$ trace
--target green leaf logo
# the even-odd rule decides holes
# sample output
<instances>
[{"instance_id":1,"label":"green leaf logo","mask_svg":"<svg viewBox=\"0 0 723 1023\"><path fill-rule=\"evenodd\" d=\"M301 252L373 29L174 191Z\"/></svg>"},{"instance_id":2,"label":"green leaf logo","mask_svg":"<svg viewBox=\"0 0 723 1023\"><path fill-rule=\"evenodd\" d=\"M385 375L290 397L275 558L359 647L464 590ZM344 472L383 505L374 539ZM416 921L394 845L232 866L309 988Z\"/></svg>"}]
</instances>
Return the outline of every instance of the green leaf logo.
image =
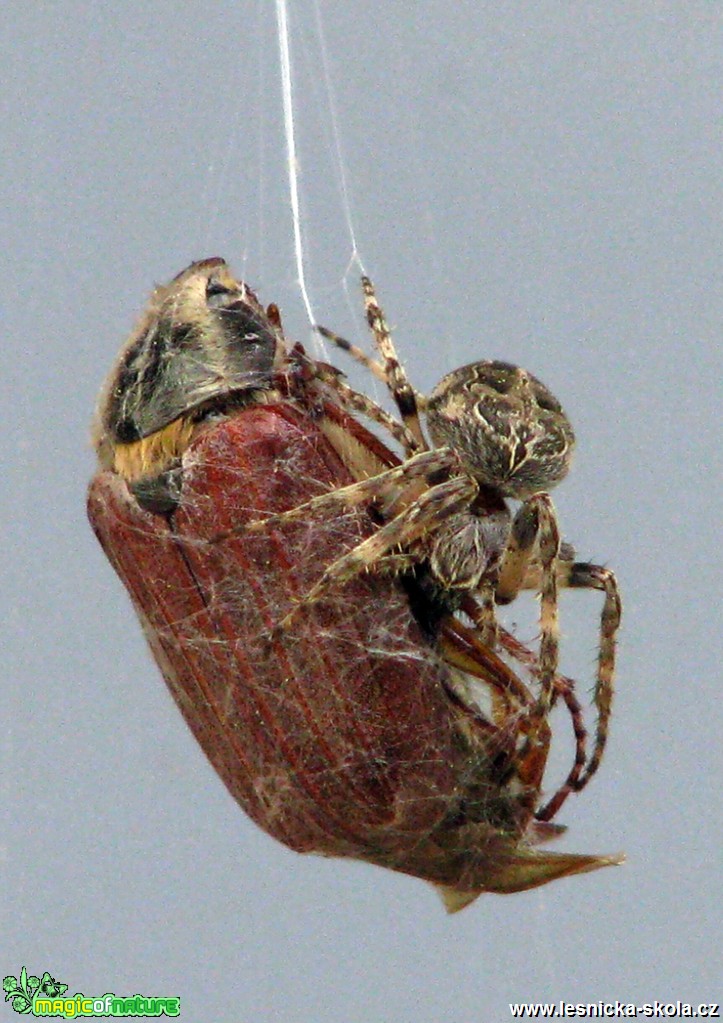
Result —
<instances>
[{"instance_id":1,"label":"green leaf logo","mask_svg":"<svg viewBox=\"0 0 723 1023\"><path fill-rule=\"evenodd\" d=\"M9 975L3 978L3 990L5 994L5 1001L10 1001L13 1009L20 1014L27 1014L31 1012L34 997L39 993L51 998L59 997L67 991L69 985L57 982L47 971L40 978L34 974L29 976L24 965L21 969L19 978Z\"/></svg>"}]
</instances>

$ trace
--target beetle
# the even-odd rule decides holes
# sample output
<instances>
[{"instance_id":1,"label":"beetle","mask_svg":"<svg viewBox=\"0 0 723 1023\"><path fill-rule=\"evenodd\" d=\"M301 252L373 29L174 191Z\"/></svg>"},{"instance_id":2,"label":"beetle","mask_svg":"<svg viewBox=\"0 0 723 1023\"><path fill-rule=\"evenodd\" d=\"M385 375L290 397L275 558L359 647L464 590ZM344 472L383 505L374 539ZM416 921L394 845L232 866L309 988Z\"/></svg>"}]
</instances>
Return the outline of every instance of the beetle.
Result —
<instances>
[{"instance_id":1,"label":"beetle","mask_svg":"<svg viewBox=\"0 0 723 1023\"><path fill-rule=\"evenodd\" d=\"M129 592L154 657L188 725L233 797L262 829L295 851L356 858L427 880L437 888L451 912L486 892L515 892L621 861L620 857L548 852L535 848L565 829L537 818L550 739L549 723L535 718L536 698L529 685L444 606L432 606L420 567L401 559L398 573L360 575L337 588L334 599L298 610L291 630L273 628L308 591L320 571L379 529L373 508L358 507L245 534L238 529L399 464L399 459L357 421L338 370L309 358L300 346L288 348L275 305L265 310L247 284L235 280L223 259L197 261L152 295L148 308L117 360L101 393L93 434L100 465L88 493L88 517L107 556Z\"/></svg>"}]
</instances>

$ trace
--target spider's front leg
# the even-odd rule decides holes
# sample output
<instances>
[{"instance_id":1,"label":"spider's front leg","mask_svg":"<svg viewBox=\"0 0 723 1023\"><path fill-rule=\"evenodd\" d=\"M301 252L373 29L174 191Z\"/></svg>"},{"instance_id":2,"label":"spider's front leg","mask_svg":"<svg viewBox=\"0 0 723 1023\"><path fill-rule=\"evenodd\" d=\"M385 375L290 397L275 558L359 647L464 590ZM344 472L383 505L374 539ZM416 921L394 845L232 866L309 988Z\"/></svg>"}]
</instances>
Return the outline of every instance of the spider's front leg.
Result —
<instances>
[{"instance_id":1,"label":"spider's front leg","mask_svg":"<svg viewBox=\"0 0 723 1023\"><path fill-rule=\"evenodd\" d=\"M374 337L376 347L383 360L383 376L400 413L403 425L416 440L418 446L424 449L427 445L419 420L418 405L418 396L407 377L405 370L398 358L384 313L378 303L373 282L366 276L362 276L362 283L367 321Z\"/></svg>"}]
</instances>

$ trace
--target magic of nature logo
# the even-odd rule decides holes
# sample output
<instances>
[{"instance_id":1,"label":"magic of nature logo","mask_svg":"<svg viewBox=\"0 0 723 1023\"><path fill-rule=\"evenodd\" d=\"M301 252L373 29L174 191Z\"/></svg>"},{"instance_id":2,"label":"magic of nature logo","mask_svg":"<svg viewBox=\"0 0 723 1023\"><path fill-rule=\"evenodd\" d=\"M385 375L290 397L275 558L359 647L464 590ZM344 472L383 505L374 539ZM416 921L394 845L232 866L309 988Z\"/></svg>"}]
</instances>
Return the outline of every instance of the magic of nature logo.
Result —
<instances>
[{"instance_id":1,"label":"magic of nature logo","mask_svg":"<svg viewBox=\"0 0 723 1023\"><path fill-rule=\"evenodd\" d=\"M6 1000L18 1014L32 1014L37 1017L115 1017L138 1016L159 1017L164 1015L176 1017L180 1016L180 997L151 997L138 994L127 996L119 996L113 993L107 993L101 996L86 996L79 991L71 996L67 995L68 985L55 979L47 971L40 976L29 974L23 965L19 977L8 975L3 978L3 988Z\"/></svg>"}]
</instances>

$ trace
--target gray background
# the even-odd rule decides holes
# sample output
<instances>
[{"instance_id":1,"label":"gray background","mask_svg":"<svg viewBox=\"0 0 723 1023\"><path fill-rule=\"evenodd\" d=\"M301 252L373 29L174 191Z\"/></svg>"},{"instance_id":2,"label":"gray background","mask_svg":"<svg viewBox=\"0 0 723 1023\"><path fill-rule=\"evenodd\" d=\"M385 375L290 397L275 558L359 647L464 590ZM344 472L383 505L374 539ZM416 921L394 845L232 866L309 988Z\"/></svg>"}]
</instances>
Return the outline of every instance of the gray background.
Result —
<instances>
[{"instance_id":1,"label":"gray background","mask_svg":"<svg viewBox=\"0 0 723 1023\"><path fill-rule=\"evenodd\" d=\"M616 711L608 756L594 785L564 808L567 850L628 853L628 865L512 897L487 897L450 919L425 884L360 864L297 857L261 834L238 810L195 746L146 652L138 623L84 520L84 490L93 465L87 430L98 387L153 285L197 258L221 253L284 313L288 334L309 339L296 277L284 171L273 11L271 3L126 3L3 4L1 29L3 188L1 400L3 464L2 759L4 830L2 973L47 970L85 993L180 994L185 1021L461 1021L509 1019L508 1000L717 999L720 699L718 381L720 155L721 7L716 3L558 3L340 2L321 5L359 250L377 284L414 382L427 389L447 370L475 358L505 357L538 373L562 399L580 438L574 472L555 496L565 532L581 553L615 566L626 598ZM344 277L351 250L333 154L313 6L299 2L292 11L310 286L319 320L363 338L354 272ZM592 677L599 599L580 593L563 595L565 665L587 684ZM514 607L523 637L534 635L534 606Z\"/></svg>"}]
</instances>

